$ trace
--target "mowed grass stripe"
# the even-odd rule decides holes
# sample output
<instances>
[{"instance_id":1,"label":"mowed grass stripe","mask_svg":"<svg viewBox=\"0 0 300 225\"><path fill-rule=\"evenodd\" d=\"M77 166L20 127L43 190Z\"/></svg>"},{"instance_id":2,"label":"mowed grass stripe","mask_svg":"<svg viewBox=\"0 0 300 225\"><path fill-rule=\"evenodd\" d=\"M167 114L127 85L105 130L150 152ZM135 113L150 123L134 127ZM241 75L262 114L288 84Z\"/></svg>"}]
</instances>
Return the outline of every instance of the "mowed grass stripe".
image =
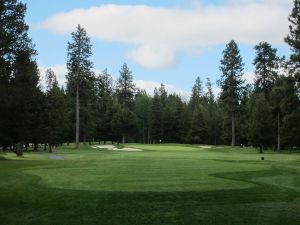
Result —
<instances>
[{"instance_id":1,"label":"mowed grass stripe","mask_svg":"<svg viewBox=\"0 0 300 225\"><path fill-rule=\"evenodd\" d=\"M300 154L276 154L270 153L264 154L266 160L261 162L260 155L254 151L235 149L218 148L206 149L197 146L175 145L143 145L133 144L128 146L145 150L141 152L116 152L92 149L88 146L84 146L78 151L73 151L67 148L61 148L57 154L64 155L65 161L50 160L47 153L26 153L23 159L18 159L12 154L1 155L6 160L0 160L0 217L3 224L120 224L124 225L135 224L151 225L156 224L259 224L299 224L300 199L299 182L300 169L299 165Z\"/></svg>"}]
</instances>

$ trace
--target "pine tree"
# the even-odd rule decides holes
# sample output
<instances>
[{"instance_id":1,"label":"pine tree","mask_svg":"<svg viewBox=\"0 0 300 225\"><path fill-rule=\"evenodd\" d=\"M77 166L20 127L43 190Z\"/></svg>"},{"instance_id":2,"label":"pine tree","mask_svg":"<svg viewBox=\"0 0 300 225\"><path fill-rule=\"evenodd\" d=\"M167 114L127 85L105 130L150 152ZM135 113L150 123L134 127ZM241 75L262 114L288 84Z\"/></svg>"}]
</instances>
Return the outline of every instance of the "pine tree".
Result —
<instances>
[{"instance_id":1,"label":"pine tree","mask_svg":"<svg viewBox=\"0 0 300 225\"><path fill-rule=\"evenodd\" d=\"M52 152L52 146L60 144L65 141L64 136L66 131L67 125L66 121L67 111L64 93L63 89L59 88L55 73L49 68L46 72L46 85L47 83L46 92L46 122L45 126L46 132L45 131L46 141L49 147L49 152Z\"/></svg>"},{"instance_id":2,"label":"pine tree","mask_svg":"<svg viewBox=\"0 0 300 225\"><path fill-rule=\"evenodd\" d=\"M118 139L119 140L121 139L123 144L127 142L128 141L130 137L134 137L135 132L136 134L137 126L137 122L136 115L131 111L129 109L118 103L116 103L114 107L115 109L112 120L112 128L115 135Z\"/></svg>"},{"instance_id":3,"label":"pine tree","mask_svg":"<svg viewBox=\"0 0 300 225\"><path fill-rule=\"evenodd\" d=\"M230 114L231 118L231 146L235 146L236 143L235 138L236 134L235 130L236 124L236 115L238 111L239 105L239 101L242 93L244 80L242 79L243 73L243 68L244 64L242 61L237 44L233 40L227 44L226 48L223 52L223 59L221 60L221 64L220 69L222 73L219 83L220 87L221 85L222 91L220 97L225 107L226 111Z\"/></svg>"},{"instance_id":4,"label":"pine tree","mask_svg":"<svg viewBox=\"0 0 300 225\"><path fill-rule=\"evenodd\" d=\"M151 102L151 97L144 90L140 90L137 94L135 100L135 102L134 111L137 117L138 135L138 139L139 139L141 143L149 143L150 135L150 122Z\"/></svg>"},{"instance_id":5,"label":"pine tree","mask_svg":"<svg viewBox=\"0 0 300 225\"><path fill-rule=\"evenodd\" d=\"M209 144L216 144L217 138L217 131L216 106L215 99L212 88L212 84L209 78L207 78L206 89L207 89L204 95L204 104L208 111L208 121L206 121L208 130L207 129Z\"/></svg>"},{"instance_id":6,"label":"pine tree","mask_svg":"<svg viewBox=\"0 0 300 225\"><path fill-rule=\"evenodd\" d=\"M261 147L260 148L260 152L262 153L264 147L269 146L271 146L274 142L275 138L274 137L274 123L273 119L270 105L263 93L260 94L256 94L254 98L254 104L252 107L251 117L250 122L250 140L252 144L252 145Z\"/></svg>"},{"instance_id":7,"label":"pine tree","mask_svg":"<svg viewBox=\"0 0 300 225\"><path fill-rule=\"evenodd\" d=\"M99 140L100 141L101 139L105 141L111 139L113 134L112 133L111 125L113 108L113 81L111 75L107 72L106 68L96 79L96 93L97 99L95 103L94 102L96 109L96 133Z\"/></svg>"},{"instance_id":8,"label":"pine tree","mask_svg":"<svg viewBox=\"0 0 300 225\"><path fill-rule=\"evenodd\" d=\"M80 102L83 102L79 99L85 95L88 90L93 90L93 85L92 83L93 79L93 75L92 71L93 65L90 59L91 55L92 55L90 39L87 35L85 29L78 25L76 31L77 32L72 32L72 43L69 42L67 50L68 58L67 66L68 70L67 79L67 85L68 91L71 96L75 97L76 101L76 134L75 138L76 142L76 148L79 148L79 142L80 134L79 136L80 116Z\"/></svg>"},{"instance_id":9,"label":"pine tree","mask_svg":"<svg viewBox=\"0 0 300 225\"><path fill-rule=\"evenodd\" d=\"M168 93L164 84L162 82L160 86L158 89L158 94L160 97L160 101L163 108L166 106L168 99Z\"/></svg>"},{"instance_id":10,"label":"pine tree","mask_svg":"<svg viewBox=\"0 0 300 225\"><path fill-rule=\"evenodd\" d=\"M36 62L32 58L31 51L23 51L18 54L15 61L14 66L14 76L11 81L12 87L13 92L12 93L13 98L11 115L13 119L13 123L10 129L14 131L12 136L15 138L14 142L19 144L16 152L18 156L22 156L23 145L29 143L31 129L34 129L35 121L34 115L37 99L37 97L41 91L39 87L39 73Z\"/></svg>"},{"instance_id":11,"label":"pine tree","mask_svg":"<svg viewBox=\"0 0 300 225\"><path fill-rule=\"evenodd\" d=\"M297 73L299 73L300 63L300 38L299 40L300 32L300 1L298 0L294 0L294 6L291 13L289 17L290 26L289 27L290 32L284 40L290 46L292 53L290 57L291 62L294 64L294 69L295 69Z\"/></svg>"},{"instance_id":12,"label":"pine tree","mask_svg":"<svg viewBox=\"0 0 300 225\"><path fill-rule=\"evenodd\" d=\"M190 140L193 143L202 144L207 143L208 135L207 122L206 124L208 114L207 110L201 105L199 105L193 112L189 134Z\"/></svg>"},{"instance_id":13,"label":"pine tree","mask_svg":"<svg viewBox=\"0 0 300 225\"><path fill-rule=\"evenodd\" d=\"M290 61L289 63L291 66L293 74L296 79L297 94L300 95L300 38L299 40L300 32L300 0L294 0L294 6L291 13L289 17L290 26L289 27L290 32L284 40L289 45L292 52L290 56Z\"/></svg>"},{"instance_id":14,"label":"pine tree","mask_svg":"<svg viewBox=\"0 0 300 225\"><path fill-rule=\"evenodd\" d=\"M162 113L163 113L160 96L158 91L156 87L155 89L154 92L153 100L152 98L151 115L151 142L155 144L155 143L159 143L163 136L162 119Z\"/></svg>"},{"instance_id":15,"label":"pine tree","mask_svg":"<svg viewBox=\"0 0 300 225\"><path fill-rule=\"evenodd\" d=\"M116 90L117 100L118 98L119 103L126 107L127 107L131 108L133 105L134 96L135 92L135 85L133 82L133 78L132 73L129 69L126 63L125 62L119 71L120 75L120 76L117 81Z\"/></svg>"},{"instance_id":16,"label":"pine tree","mask_svg":"<svg viewBox=\"0 0 300 225\"><path fill-rule=\"evenodd\" d=\"M192 112L194 109L198 107L201 102L202 96L203 98L203 93L202 82L200 78L201 77L197 77L194 86L192 87L192 91L191 98L189 104Z\"/></svg>"},{"instance_id":17,"label":"pine tree","mask_svg":"<svg viewBox=\"0 0 300 225\"><path fill-rule=\"evenodd\" d=\"M22 52L27 52L29 57L34 55L36 53L29 37L28 36L28 26L25 22L26 5L16 0L6 0L0 2L0 13L1 17L0 22L0 106L0 142L3 146L5 148L15 143L15 135L13 129L6 129L9 128L13 128L14 119L12 115L16 102L14 98L15 88L12 84L16 75L14 71L16 71L16 63L17 57L20 59Z\"/></svg>"},{"instance_id":18,"label":"pine tree","mask_svg":"<svg viewBox=\"0 0 300 225\"><path fill-rule=\"evenodd\" d=\"M278 72L277 71L278 67L279 59L276 54L277 50L278 49L272 48L272 47L269 43L265 42L262 42L257 45L256 45L254 49L256 50L256 56L253 63L255 67L255 73L256 77L255 82L255 91L258 93L263 93L266 98L268 98L274 84L274 83L278 76Z\"/></svg>"}]
</instances>

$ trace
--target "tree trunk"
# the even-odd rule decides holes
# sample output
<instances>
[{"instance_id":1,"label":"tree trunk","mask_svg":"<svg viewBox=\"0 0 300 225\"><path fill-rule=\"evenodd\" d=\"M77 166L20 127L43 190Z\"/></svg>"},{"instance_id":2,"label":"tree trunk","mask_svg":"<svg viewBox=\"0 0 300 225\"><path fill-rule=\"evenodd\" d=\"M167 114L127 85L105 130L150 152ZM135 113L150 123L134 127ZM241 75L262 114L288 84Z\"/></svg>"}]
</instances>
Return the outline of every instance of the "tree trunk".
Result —
<instances>
[{"instance_id":1,"label":"tree trunk","mask_svg":"<svg viewBox=\"0 0 300 225\"><path fill-rule=\"evenodd\" d=\"M34 143L33 150L36 151L37 151L37 145L38 144Z\"/></svg>"},{"instance_id":2,"label":"tree trunk","mask_svg":"<svg viewBox=\"0 0 300 225\"><path fill-rule=\"evenodd\" d=\"M260 145L260 151L261 155L263 152L263 147L264 146Z\"/></svg>"},{"instance_id":3,"label":"tree trunk","mask_svg":"<svg viewBox=\"0 0 300 225\"><path fill-rule=\"evenodd\" d=\"M278 113L277 124L278 122L277 127L278 125L277 130L277 151L280 152L280 113L278 110Z\"/></svg>"},{"instance_id":4,"label":"tree trunk","mask_svg":"<svg viewBox=\"0 0 300 225\"><path fill-rule=\"evenodd\" d=\"M125 144L125 136L122 136L122 144Z\"/></svg>"},{"instance_id":5,"label":"tree trunk","mask_svg":"<svg viewBox=\"0 0 300 225\"><path fill-rule=\"evenodd\" d=\"M235 145L235 115L233 111L232 116L232 143L231 144L233 148Z\"/></svg>"},{"instance_id":6,"label":"tree trunk","mask_svg":"<svg viewBox=\"0 0 300 225\"><path fill-rule=\"evenodd\" d=\"M79 121L80 123L79 118L79 111L80 107L79 103L80 105L79 98L79 86L77 83L76 90L76 136L75 141L76 139L76 149L79 149Z\"/></svg>"},{"instance_id":7,"label":"tree trunk","mask_svg":"<svg viewBox=\"0 0 300 225\"><path fill-rule=\"evenodd\" d=\"M16 155L20 157L23 156L23 143L19 143L17 144Z\"/></svg>"},{"instance_id":8,"label":"tree trunk","mask_svg":"<svg viewBox=\"0 0 300 225\"><path fill-rule=\"evenodd\" d=\"M49 142L49 153L52 153L52 146Z\"/></svg>"}]
</instances>

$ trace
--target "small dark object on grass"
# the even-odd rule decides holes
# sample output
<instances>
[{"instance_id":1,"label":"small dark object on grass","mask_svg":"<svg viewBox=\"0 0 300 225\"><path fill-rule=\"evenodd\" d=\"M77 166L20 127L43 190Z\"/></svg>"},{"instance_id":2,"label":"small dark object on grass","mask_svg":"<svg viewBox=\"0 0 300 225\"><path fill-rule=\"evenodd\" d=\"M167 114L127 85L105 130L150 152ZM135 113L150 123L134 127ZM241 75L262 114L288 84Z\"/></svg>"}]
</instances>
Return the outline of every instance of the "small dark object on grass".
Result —
<instances>
[{"instance_id":1,"label":"small dark object on grass","mask_svg":"<svg viewBox=\"0 0 300 225\"><path fill-rule=\"evenodd\" d=\"M261 157L261 160L264 160L264 157Z\"/></svg>"}]
</instances>

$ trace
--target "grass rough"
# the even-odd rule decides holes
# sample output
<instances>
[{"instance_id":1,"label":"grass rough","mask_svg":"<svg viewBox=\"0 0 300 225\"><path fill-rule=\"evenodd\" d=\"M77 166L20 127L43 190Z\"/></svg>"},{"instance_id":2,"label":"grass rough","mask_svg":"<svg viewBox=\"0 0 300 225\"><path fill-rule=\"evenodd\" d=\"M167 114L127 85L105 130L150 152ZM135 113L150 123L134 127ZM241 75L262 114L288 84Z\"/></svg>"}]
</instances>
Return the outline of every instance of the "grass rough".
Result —
<instances>
[{"instance_id":1,"label":"grass rough","mask_svg":"<svg viewBox=\"0 0 300 225\"><path fill-rule=\"evenodd\" d=\"M95 149L83 144L80 150L73 150L73 146L65 146L58 150L58 154L63 156L64 160L49 160L49 153L25 153L23 158L18 158L12 153L1 153L0 167L0 218L1 224L10 225L14 224L31 225L37 224L54 225L72 224L139 225L212 224L275 225L300 225L300 154L284 154L266 153L262 155L250 149L230 148L226 147L208 148L195 145L179 145L173 144L153 145L129 144L124 147L143 149L143 152L132 152L106 151ZM262 156L266 157L264 161L260 160Z\"/></svg>"}]
</instances>

